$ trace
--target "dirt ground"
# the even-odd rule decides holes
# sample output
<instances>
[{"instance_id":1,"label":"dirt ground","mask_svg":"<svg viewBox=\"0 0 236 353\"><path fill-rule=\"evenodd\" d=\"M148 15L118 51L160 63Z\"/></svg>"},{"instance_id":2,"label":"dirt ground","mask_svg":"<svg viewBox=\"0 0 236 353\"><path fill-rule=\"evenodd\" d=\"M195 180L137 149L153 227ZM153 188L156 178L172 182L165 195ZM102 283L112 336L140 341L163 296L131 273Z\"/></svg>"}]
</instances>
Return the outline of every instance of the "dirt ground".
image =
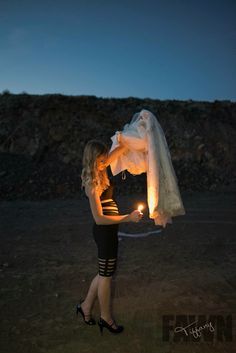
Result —
<instances>
[{"instance_id":1,"label":"dirt ground","mask_svg":"<svg viewBox=\"0 0 236 353\"><path fill-rule=\"evenodd\" d=\"M91 230L92 218L87 200L60 200L36 202L18 201L0 201L0 278L1 286L0 291L1 353L87 353L122 353L217 353L232 352L235 344L235 297L236 277L235 272L236 188L214 192L182 193L186 215L173 218L173 222L159 233L140 238L120 237L118 268L112 282L112 299L114 316L118 324L124 325L125 329L123 333L116 336L105 330L101 337L98 325L90 327L84 324L81 318L75 316L75 304L86 295L90 282L97 271L97 253ZM194 316L205 315L209 320L209 315L223 317L232 316L232 341L220 340L217 334L220 325L216 325L213 334L213 341L207 342L204 337L210 331L205 327L198 342L188 333L188 341L175 342L171 330L169 342L163 339L163 319L164 315L193 315L189 323L193 322ZM120 224L120 230L127 232L140 232L158 229L145 211L143 220L138 224ZM145 201L145 195L117 196L120 213L125 213L134 209L138 201ZM100 313L97 301L92 315L98 320ZM170 322L176 326L175 320Z\"/></svg>"}]
</instances>

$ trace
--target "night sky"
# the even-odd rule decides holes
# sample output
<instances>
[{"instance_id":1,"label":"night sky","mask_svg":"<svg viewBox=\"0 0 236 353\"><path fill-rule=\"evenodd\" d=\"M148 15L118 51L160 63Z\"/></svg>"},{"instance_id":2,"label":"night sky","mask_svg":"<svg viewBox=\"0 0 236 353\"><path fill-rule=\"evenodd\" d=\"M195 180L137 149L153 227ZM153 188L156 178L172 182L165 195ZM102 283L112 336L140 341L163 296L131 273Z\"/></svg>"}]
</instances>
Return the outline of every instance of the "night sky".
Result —
<instances>
[{"instance_id":1,"label":"night sky","mask_svg":"<svg viewBox=\"0 0 236 353\"><path fill-rule=\"evenodd\" d=\"M159 99L202 100L206 101L223 100L236 100L236 1L218 0L182 0L177 1L159 0L115 0L66 0L42 1L16 0L0 0L0 92L7 90L13 93L25 92L33 94L59 93L69 95L95 95L99 97L134 97Z\"/></svg>"}]
</instances>

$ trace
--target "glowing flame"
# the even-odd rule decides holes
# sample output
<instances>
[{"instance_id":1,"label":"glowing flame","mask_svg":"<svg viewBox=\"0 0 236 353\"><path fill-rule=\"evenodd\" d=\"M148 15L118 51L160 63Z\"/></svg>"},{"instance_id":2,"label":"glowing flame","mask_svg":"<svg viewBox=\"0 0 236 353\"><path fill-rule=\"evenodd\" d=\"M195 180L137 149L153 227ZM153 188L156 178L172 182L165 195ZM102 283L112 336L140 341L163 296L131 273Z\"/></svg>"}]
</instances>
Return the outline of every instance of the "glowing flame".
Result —
<instances>
[{"instance_id":1,"label":"glowing flame","mask_svg":"<svg viewBox=\"0 0 236 353\"><path fill-rule=\"evenodd\" d=\"M141 204L138 206L138 210L141 212L143 210L144 206Z\"/></svg>"}]
</instances>

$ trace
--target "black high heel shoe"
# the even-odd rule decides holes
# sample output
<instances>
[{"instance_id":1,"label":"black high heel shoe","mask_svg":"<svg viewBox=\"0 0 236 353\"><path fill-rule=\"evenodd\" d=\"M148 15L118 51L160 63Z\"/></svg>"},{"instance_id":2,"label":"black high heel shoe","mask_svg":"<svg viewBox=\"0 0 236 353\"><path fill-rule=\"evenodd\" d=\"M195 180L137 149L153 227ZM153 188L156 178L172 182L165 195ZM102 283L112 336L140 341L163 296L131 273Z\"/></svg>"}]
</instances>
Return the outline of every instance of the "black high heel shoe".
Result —
<instances>
[{"instance_id":1,"label":"black high heel shoe","mask_svg":"<svg viewBox=\"0 0 236 353\"><path fill-rule=\"evenodd\" d=\"M117 327L115 330L112 326L115 322L115 320L113 320L113 322L109 325L106 321L101 318L100 318L98 322L98 323L100 330L102 336L103 332L103 329L104 327L108 329L110 332L114 333L118 334L116 333L121 333L124 329L124 327L120 325L117 325Z\"/></svg>"},{"instance_id":2,"label":"black high heel shoe","mask_svg":"<svg viewBox=\"0 0 236 353\"><path fill-rule=\"evenodd\" d=\"M81 304L82 304L84 300L80 300L80 304L77 304L76 307L76 311L77 317L79 312L82 316L85 323L89 325L96 325L96 321L92 318L90 318L90 319L86 321L85 319L85 315L82 309Z\"/></svg>"}]
</instances>

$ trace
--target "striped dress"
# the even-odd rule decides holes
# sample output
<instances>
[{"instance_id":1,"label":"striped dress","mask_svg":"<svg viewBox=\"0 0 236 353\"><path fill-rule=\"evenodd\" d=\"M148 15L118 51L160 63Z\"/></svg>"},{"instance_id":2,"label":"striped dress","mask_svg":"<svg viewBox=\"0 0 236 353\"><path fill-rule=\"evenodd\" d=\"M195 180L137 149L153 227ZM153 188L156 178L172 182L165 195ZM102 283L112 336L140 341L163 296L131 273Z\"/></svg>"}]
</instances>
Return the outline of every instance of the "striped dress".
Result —
<instances>
[{"instance_id":1,"label":"striped dress","mask_svg":"<svg viewBox=\"0 0 236 353\"><path fill-rule=\"evenodd\" d=\"M106 225L99 225L94 222L93 227L93 235L98 248L98 257L104 259L112 259L117 257L118 245L118 235L119 223ZM110 184L108 188L100 195L100 199L104 215L119 215L119 210L115 199L113 195L114 184L112 180L110 180Z\"/></svg>"},{"instance_id":2,"label":"striped dress","mask_svg":"<svg viewBox=\"0 0 236 353\"><path fill-rule=\"evenodd\" d=\"M119 213L118 206L117 208L117 203L112 199L104 199L106 200L101 200L101 202L104 216L105 215L118 215Z\"/></svg>"}]
</instances>

